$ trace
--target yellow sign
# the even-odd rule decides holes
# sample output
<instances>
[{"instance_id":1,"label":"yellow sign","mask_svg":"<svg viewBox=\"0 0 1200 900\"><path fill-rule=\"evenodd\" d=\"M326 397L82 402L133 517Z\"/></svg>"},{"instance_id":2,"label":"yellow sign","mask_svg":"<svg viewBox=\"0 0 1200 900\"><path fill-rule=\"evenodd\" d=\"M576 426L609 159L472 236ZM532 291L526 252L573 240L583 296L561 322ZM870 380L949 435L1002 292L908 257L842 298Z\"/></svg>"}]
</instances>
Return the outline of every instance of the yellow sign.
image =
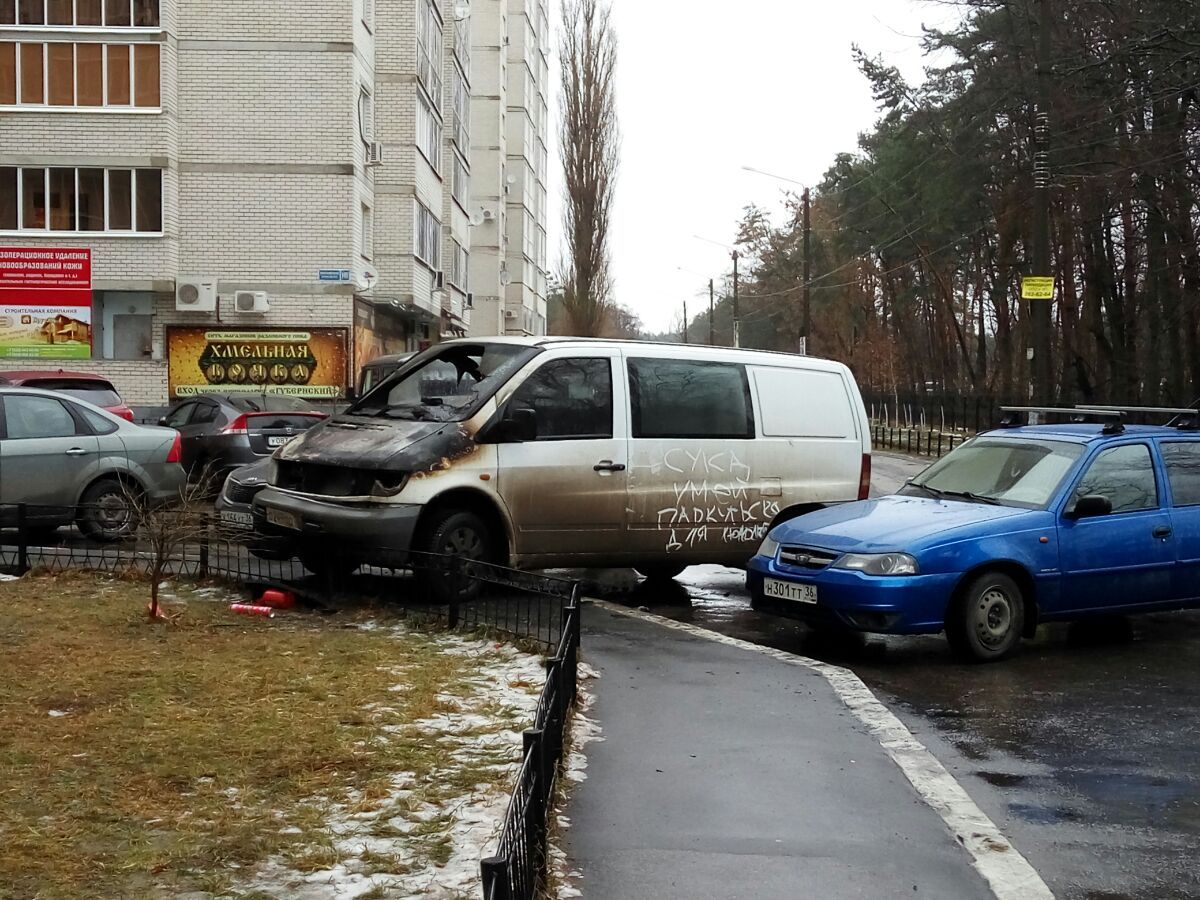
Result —
<instances>
[{"instance_id":1,"label":"yellow sign","mask_svg":"<svg viewBox=\"0 0 1200 900\"><path fill-rule=\"evenodd\" d=\"M1027 276L1022 279L1022 300L1053 300L1055 287L1055 277Z\"/></svg>"},{"instance_id":2,"label":"yellow sign","mask_svg":"<svg viewBox=\"0 0 1200 900\"><path fill-rule=\"evenodd\" d=\"M169 388L171 396L180 398L206 393L251 393L284 394L312 399L336 399L345 396L348 361L347 333L345 329L239 329L211 330L196 328L172 328L167 329Z\"/></svg>"}]
</instances>

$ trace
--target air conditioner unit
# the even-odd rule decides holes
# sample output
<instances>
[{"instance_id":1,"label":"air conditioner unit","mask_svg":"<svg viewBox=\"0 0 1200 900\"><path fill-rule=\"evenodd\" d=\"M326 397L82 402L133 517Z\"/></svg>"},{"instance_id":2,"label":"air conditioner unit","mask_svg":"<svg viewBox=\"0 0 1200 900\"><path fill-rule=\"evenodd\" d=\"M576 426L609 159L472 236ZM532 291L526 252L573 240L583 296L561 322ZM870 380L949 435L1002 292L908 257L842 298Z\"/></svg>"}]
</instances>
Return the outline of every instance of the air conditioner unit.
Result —
<instances>
[{"instance_id":1,"label":"air conditioner unit","mask_svg":"<svg viewBox=\"0 0 1200 900\"><path fill-rule=\"evenodd\" d=\"M491 209L486 209L486 208L482 210L482 216L485 221L493 221L496 217L496 213Z\"/></svg>"},{"instance_id":2,"label":"air conditioner unit","mask_svg":"<svg viewBox=\"0 0 1200 900\"><path fill-rule=\"evenodd\" d=\"M216 277L200 276L181 276L177 278L176 293L176 310L184 312L214 312L217 308L217 281Z\"/></svg>"},{"instance_id":3,"label":"air conditioner unit","mask_svg":"<svg viewBox=\"0 0 1200 900\"><path fill-rule=\"evenodd\" d=\"M433 272L433 290L442 290L445 286L445 275L444 271L439 270Z\"/></svg>"},{"instance_id":4,"label":"air conditioner unit","mask_svg":"<svg viewBox=\"0 0 1200 900\"><path fill-rule=\"evenodd\" d=\"M469 292L466 295L464 307L467 309L474 309L474 297L473 293Z\"/></svg>"},{"instance_id":5,"label":"air conditioner unit","mask_svg":"<svg viewBox=\"0 0 1200 900\"><path fill-rule=\"evenodd\" d=\"M383 162L383 146L382 142L372 141L366 144L366 167L371 168L380 166Z\"/></svg>"},{"instance_id":6,"label":"air conditioner unit","mask_svg":"<svg viewBox=\"0 0 1200 900\"><path fill-rule=\"evenodd\" d=\"M514 310L507 310L507 308L504 312L504 318L507 320L514 320L518 318L518 312Z\"/></svg>"},{"instance_id":7,"label":"air conditioner unit","mask_svg":"<svg viewBox=\"0 0 1200 900\"><path fill-rule=\"evenodd\" d=\"M234 310L240 314L261 314L269 311L270 305L267 294L260 291L237 291L234 298Z\"/></svg>"}]
</instances>

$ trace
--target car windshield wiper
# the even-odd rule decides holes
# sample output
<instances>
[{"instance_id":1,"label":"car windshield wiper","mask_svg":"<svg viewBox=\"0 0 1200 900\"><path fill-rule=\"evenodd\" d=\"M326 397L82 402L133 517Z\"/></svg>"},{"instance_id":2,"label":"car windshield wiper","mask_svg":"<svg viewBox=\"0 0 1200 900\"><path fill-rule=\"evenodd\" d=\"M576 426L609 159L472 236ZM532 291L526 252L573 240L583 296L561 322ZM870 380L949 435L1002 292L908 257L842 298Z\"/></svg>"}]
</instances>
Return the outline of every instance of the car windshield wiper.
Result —
<instances>
[{"instance_id":1,"label":"car windshield wiper","mask_svg":"<svg viewBox=\"0 0 1200 900\"><path fill-rule=\"evenodd\" d=\"M962 498L972 501L986 504L999 506L1003 505L1000 501L995 498L978 494L968 491L947 491L943 490L938 492L943 496Z\"/></svg>"},{"instance_id":2,"label":"car windshield wiper","mask_svg":"<svg viewBox=\"0 0 1200 900\"><path fill-rule=\"evenodd\" d=\"M945 492L923 483L919 483L911 480L906 483L905 486L915 488L927 492L931 497L939 498L943 496Z\"/></svg>"}]
</instances>

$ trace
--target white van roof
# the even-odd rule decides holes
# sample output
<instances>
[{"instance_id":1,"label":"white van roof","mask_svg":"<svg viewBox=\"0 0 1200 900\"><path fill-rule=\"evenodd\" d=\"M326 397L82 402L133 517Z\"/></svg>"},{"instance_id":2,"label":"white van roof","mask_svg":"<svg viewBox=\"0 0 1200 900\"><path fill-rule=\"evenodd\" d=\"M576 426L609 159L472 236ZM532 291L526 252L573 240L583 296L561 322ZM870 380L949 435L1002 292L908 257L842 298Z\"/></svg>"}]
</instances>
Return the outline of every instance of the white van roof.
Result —
<instances>
[{"instance_id":1,"label":"white van roof","mask_svg":"<svg viewBox=\"0 0 1200 900\"><path fill-rule=\"evenodd\" d=\"M475 338L465 338L442 342L448 345L459 343L470 344L497 343L546 348L559 348L612 347L634 352L652 350L658 355L666 357L728 361L771 366L797 366L819 371L848 372L848 368L840 362L783 352L737 348L700 344L560 336L490 336Z\"/></svg>"}]
</instances>

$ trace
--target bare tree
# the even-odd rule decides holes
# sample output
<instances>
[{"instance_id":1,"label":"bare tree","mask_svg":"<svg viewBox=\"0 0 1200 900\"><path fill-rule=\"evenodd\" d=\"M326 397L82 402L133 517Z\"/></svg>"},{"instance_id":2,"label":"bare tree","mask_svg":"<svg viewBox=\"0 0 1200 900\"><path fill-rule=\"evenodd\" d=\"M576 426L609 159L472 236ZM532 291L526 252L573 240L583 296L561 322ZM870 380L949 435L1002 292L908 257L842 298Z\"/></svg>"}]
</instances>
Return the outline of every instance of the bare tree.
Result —
<instances>
[{"instance_id":1,"label":"bare tree","mask_svg":"<svg viewBox=\"0 0 1200 900\"><path fill-rule=\"evenodd\" d=\"M616 39L608 6L601 0L561 0L563 30L560 43L562 103L560 130L566 193L564 224L568 240L567 255L562 267L563 308L569 329L579 336L600 336L608 323L612 289L609 253L609 226L619 155L619 133L615 101Z\"/></svg>"}]
</instances>

